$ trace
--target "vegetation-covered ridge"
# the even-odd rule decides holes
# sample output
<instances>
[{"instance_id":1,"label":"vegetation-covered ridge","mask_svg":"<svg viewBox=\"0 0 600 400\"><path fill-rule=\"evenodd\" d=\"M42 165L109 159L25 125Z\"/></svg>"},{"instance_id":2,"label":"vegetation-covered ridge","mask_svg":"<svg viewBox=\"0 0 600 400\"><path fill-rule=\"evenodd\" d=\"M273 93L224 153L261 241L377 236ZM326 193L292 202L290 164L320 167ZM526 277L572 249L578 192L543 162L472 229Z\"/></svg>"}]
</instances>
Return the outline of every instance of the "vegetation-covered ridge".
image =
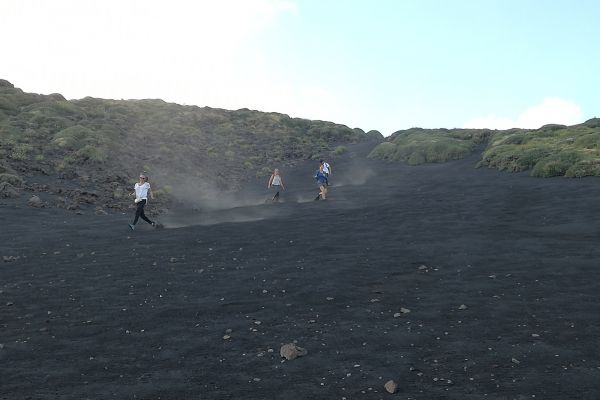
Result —
<instances>
[{"instance_id":1,"label":"vegetation-covered ridge","mask_svg":"<svg viewBox=\"0 0 600 400\"><path fill-rule=\"evenodd\" d=\"M600 176L600 118L593 118L581 124L571 126L557 125L545 125L538 129L520 129L498 130L480 129L427 129L415 128L396 132L375 148L370 154L370 158L402 161L411 164L418 164L432 162L443 162L464 157L472 152L479 143L488 143L477 166L494 168L504 171L517 172L530 170L532 176L543 177L565 176L570 177Z\"/></svg>"},{"instance_id":2,"label":"vegetation-covered ridge","mask_svg":"<svg viewBox=\"0 0 600 400\"><path fill-rule=\"evenodd\" d=\"M29 176L58 176L85 189L94 189L98 197L109 195L105 202L117 208L129 184L139 171L146 171L168 191L168 181L191 178L214 183L221 189L234 189L244 179L255 176L264 176L275 166L343 151L343 145L373 138L381 141L382 135L375 131L369 133L330 122L293 118L283 114L261 112L244 109L234 111L204 107L178 105L160 100L108 100L88 97L80 100L67 100L60 94L41 95L24 92L5 80L0 80L0 186L0 191L7 197L26 187Z\"/></svg>"},{"instance_id":3,"label":"vegetation-covered ridge","mask_svg":"<svg viewBox=\"0 0 600 400\"><path fill-rule=\"evenodd\" d=\"M482 142L493 132L488 130L454 129L432 129L412 128L407 130L397 131L380 144L369 154L370 158L405 162L412 165L416 165L425 163L444 162L451 160L460 159L471 153L476 145Z\"/></svg>"}]
</instances>

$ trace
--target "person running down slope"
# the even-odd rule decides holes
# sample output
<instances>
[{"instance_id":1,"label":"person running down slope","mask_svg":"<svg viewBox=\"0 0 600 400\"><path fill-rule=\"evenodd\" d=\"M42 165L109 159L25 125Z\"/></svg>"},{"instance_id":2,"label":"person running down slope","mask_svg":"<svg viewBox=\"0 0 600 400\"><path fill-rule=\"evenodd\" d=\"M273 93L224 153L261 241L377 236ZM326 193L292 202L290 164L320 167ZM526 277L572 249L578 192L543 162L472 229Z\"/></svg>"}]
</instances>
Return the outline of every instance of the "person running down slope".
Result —
<instances>
[{"instance_id":1,"label":"person running down slope","mask_svg":"<svg viewBox=\"0 0 600 400\"><path fill-rule=\"evenodd\" d=\"M327 177L324 172L323 169L324 169L323 165L320 165L314 177L316 180L320 191L318 195L314 200L325 200L327 196Z\"/></svg>"},{"instance_id":2,"label":"person running down slope","mask_svg":"<svg viewBox=\"0 0 600 400\"><path fill-rule=\"evenodd\" d=\"M271 188L275 193L271 200L271 201L275 202L279 201L280 192L286 189L284 185L283 180L279 172L279 169L275 168L268 182L267 188Z\"/></svg>"},{"instance_id":3,"label":"person running down slope","mask_svg":"<svg viewBox=\"0 0 600 400\"><path fill-rule=\"evenodd\" d=\"M156 223L147 218L144 212L144 208L147 203L149 193L151 199L155 199L150 185L148 181L148 177L144 174L140 174L139 178L139 182L135 184L134 188L134 192L128 194L131 196L135 195L135 200L133 201L137 204L136 212L133 223L129 225L130 229L134 230L139 218L141 218L148 223L154 227L156 227Z\"/></svg>"}]
</instances>

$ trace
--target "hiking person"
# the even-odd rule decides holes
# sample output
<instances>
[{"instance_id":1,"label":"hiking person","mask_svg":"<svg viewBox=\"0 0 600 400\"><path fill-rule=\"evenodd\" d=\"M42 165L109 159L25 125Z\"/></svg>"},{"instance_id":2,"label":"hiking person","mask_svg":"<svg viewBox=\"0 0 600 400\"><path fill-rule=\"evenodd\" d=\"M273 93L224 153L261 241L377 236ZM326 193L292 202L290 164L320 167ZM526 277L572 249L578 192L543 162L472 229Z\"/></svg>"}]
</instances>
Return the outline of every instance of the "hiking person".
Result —
<instances>
[{"instance_id":1,"label":"hiking person","mask_svg":"<svg viewBox=\"0 0 600 400\"><path fill-rule=\"evenodd\" d=\"M275 202L279 201L280 192L285 190L283 180L279 172L279 169L275 168L272 174L269 179L267 189L271 188L275 193L271 200L271 201Z\"/></svg>"},{"instance_id":2,"label":"hiking person","mask_svg":"<svg viewBox=\"0 0 600 400\"><path fill-rule=\"evenodd\" d=\"M139 182L135 184L134 188L134 192L130 193L129 196L135 195L135 202L137 206L134 220L132 224L129 224L130 229L134 230L139 218L141 218L148 223L154 227L156 227L156 223L147 218L144 212L144 208L147 203L149 193L151 199L155 199L150 185L148 181L148 177L144 174L140 174L139 178Z\"/></svg>"},{"instance_id":3,"label":"hiking person","mask_svg":"<svg viewBox=\"0 0 600 400\"><path fill-rule=\"evenodd\" d=\"M329 177L332 172L332 170L330 164L325 161L322 158L320 161L320 165L324 166L323 167L323 173L324 173L326 177L326 182L328 186L329 184L329 180L328 182Z\"/></svg>"},{"instance_id":4,"label":"hiking person","mask_svg":"<svg viewBox=\"0 0 600 400\"><path fill-rule=\"evenodd\" d=\"M314 177L316 180L319 187L320 191L318 195L314 200L325 200L327 196L327 177L324 172L324 166L321 164Z\"/></svg>"}]
</instances>

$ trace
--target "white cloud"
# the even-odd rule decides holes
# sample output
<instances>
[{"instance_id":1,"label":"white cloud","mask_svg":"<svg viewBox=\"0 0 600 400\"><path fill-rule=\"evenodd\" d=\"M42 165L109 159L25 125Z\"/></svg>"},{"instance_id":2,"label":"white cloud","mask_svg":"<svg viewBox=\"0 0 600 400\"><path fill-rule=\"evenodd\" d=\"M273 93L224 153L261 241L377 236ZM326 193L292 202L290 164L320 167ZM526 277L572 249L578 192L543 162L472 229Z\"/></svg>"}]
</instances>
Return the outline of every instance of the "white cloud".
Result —
<instances>
[{"instance_id":1,"label":"white cloud","mask_svg":"<svg viewBox=\"0 0 600 400\"><path fill-rule=\"evenodd\" d=\"M161 0L104 0L100 1L60 0L3 0L0 4L0 36L11 39L4 42L4 53L9 54L0 65L0 76L27 91L46 93L59 92L70 98L89 96L112 98L161 98L171 101L228 108L238 98L247 98L245 81L253 80L252 73L258 70L257 61L261 57L260 41L256 40L280 15L297 12L295 3L288 0L209 0L198 1L172 0L168 2Z\"/></svg>"},{"instance_id":2,"label":"white cloud","mask_svg":"<svg viewBox=\"0 0 600 400\"><path fill-rule=\"evenodd\" d=\"M348 123L348 102L317 79L307 82L301 77L291 76L284 70L275 70L270 59L272 55L262 42L262 36L276 34L270 31L281 17L300 13L296 3L290 0L204 0L200 1L172 0L168 2L161 0L52 0L1 0L0 5L0 37L14 37L4 43L4 53L12 55L0 64L0 78L7 79L25 91L43 93L58 92L71 99L88 96L113 99L158 98L176 103L232 109L245 108L285 113L297 117Z\"/></svg>"},{"instance_id":3,"label":"white cloud","mask_svg":"<svg viewBox=\"0 0 600 400\"><path fill-rule=\"evenodd\" d=\"M506 129L515 128L536 129L547 124L551 124L574 125L582 122L583 114L579 106L573 101L554 97L550 98L545 98L540 104L532 106L520 114L514 119L503 117L499 117L493 114L472 119L468 121L464 124L464 128L473 128Z\"/></svg>"},{"instance_id":4,"label":"white cloud","mask_svg":"<svg viewBox=\"0 0 600 400\"><path fill-rule=\"evenodd\" d=\"M489 115L475 118L468 121L463 125L463 128L474 129L508 129L516 127L516 122L508 118L499 117L493 114Z\"/></svg>"},{"instance_id":5,"label":"white cloud","mask_svg":"<svg viewBox=\"0 0 600 400\"><path fill-rule=\"evenodd\" d=\"M517 120L517 126L527 128L538 128L543 125L552 123L555 124L572 125L582 122L583 114L579 106L575 103L571 101L558 98L546 98L541 104L531 107L519 116Z\"/></svg>"}]
</instances>

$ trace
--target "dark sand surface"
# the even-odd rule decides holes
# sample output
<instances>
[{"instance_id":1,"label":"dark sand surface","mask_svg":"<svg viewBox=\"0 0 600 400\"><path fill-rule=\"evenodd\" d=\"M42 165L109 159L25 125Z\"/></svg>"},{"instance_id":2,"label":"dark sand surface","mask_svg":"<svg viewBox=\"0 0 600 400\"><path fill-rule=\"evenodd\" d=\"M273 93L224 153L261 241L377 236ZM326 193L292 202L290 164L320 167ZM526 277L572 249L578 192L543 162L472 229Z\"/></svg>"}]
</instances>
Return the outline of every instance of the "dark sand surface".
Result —
<instances>
[{"instance_id":1,"label":"dark sand surface","mask_svg":"<svg viewBox=\"0 0 600 400\"><path fill-rule=\"evenodd\" d=\"M600 269L600 190L597 179L544 179L473 168L478 155L462 161L417 167L360 160L350 156L332 161L334 172L329 201L313 202L316 191L311 175L315 165L304 164L283 172L289 188L280 204L263 204L268 195L262 181L241 196L222 199L220 211L191 205L158 218L168 229L154 230L142 222L133 233L127 226L132 214L82 215L56 209L36 209L4 201L0 211L0 281L0 399L600 399ZM284 362L278 353L282 344L294 341L308 350L307 356ZM390 379L400 384L397 394L388 394L382 385Z\"/></svg>"}]
</instances>

